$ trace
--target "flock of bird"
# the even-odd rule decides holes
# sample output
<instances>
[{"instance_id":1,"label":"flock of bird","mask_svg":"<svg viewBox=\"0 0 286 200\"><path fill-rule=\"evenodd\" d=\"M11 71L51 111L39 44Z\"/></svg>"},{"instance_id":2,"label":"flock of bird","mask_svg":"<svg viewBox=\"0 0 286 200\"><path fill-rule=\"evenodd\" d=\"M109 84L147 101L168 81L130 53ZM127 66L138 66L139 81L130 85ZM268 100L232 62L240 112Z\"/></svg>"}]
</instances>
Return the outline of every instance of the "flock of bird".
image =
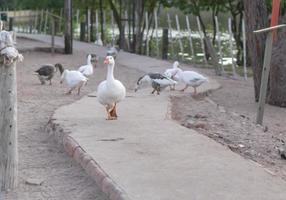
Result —
<instances>
[{"instance_id":1,"label":"flock of bird","mask_svg":"<svg viewBox=\"0 0 286 200\"><path fill-rule=\"evenodd\" d=\"M171 69L167 69L164 74L156 73L148 73L138 79L135 89L135 92L147 83L149 85L153 88L152 94L156 91L158 95L165 88L169 86L171 90L175 90L175 85L179 82L185 83L185 87L181 91L185 90L190 86L194 88L194 94L197 94L196 88L209 79L194 71L183 71L180 67L179 62L175 61ZM51 86L52 79L58 70L61 75L61 83L65 82L69 88L68 92L65 94L71 94L73 90L77 90L78 96L82 87L87 84L88 79L94 72L94 68L99 59L96 54L89 54L87 57L87 61L86 65L81 66L76 70L72 70L64 69L60 62L54 65L48 64L42 66L33 73L38 76L41 84L45 84L47 80ZM97 96L99 103L105 106L107 114L107 120L113 120L117 119L116 105L126 97L126 88L120 81L115 79L114 76L115 59L119 51L114 47L108 49L104 64L107 65L107 74L106 79L99 84L97 88Z\"/></svg>"}]
</instances>

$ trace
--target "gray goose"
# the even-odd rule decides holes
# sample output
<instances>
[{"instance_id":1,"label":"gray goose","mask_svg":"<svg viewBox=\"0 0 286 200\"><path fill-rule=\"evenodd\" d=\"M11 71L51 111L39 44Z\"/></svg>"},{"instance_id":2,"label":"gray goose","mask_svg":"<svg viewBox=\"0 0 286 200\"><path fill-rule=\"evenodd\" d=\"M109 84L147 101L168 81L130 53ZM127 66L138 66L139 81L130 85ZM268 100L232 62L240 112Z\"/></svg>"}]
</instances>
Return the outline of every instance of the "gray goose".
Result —
<instances>
[{"instance_id":1,"label":"gray goose","mask_svg":"<svg viewBox=\"0 0 286 200\"><path fill-rule=\"evenodd\" d=\"M57 71L59 70L62 75L63 71L63 68L61 64L58 63L54 65L50 64L46 64L42 66L37 70L35 71L35 75L37 75L42 85L46 84L45 83L45 81L49 81L51 86L52 82L51 81Z\"/></svg>"}]
</instances>

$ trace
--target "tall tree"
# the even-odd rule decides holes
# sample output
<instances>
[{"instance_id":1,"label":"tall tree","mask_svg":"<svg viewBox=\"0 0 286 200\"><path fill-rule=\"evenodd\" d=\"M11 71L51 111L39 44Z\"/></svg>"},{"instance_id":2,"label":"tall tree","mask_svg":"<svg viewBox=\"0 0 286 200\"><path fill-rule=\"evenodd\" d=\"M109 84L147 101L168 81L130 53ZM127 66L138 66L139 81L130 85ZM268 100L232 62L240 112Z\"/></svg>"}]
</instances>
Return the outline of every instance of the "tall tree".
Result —
<instances>
[{"instance_id":1,"label":"tall tree","mask_svg":"<svg viewBox=\"0 0 286 200\"><path fill-rule=\"evenodd\" d=\"M268 19L267 8L264 0L254 0L250 1L248 0L244 0L244 5L246 25L247 43L248 49L250 50L249 53L250 63L253 69L254 88L255 96L255 100L258 101L259 97L261 77L262 71L264 52L265 46L266 34L263 33L259 34L253 34L253 31L264 28L269 26Z\"/></svg>"}]
</instances>

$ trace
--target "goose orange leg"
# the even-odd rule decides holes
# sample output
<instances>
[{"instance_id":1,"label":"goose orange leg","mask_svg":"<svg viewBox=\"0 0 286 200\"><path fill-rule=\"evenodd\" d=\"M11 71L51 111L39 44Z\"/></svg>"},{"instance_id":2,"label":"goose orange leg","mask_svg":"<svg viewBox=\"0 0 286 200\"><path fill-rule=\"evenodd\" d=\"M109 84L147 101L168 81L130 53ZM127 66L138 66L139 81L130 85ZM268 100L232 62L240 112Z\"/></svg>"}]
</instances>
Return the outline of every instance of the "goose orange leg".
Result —
<instances>
[{"instance_id":1,"label":"goose orange leg","mask_svg":"<svg viewBox=\"0 0 286 200\"><path fill-rule=\"evenodd\" d=\"M110 108L110 106L106 106L107 116L108 114L107 119L108 120L116 120L117 119L116 108L115 110L116 103L114 106Z\"/></svg>"}]
</instances>

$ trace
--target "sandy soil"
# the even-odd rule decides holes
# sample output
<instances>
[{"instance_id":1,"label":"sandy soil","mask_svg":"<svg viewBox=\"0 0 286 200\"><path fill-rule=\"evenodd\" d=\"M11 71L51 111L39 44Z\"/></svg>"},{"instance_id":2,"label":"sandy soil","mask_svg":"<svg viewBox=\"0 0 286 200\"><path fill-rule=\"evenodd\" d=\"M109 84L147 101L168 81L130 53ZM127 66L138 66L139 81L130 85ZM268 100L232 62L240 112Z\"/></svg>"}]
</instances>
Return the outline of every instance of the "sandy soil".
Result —
<instances>
[{"instance_id":1,"label":"sandy soil","mask_svg":"<svg viewBox=\"0 0 286 200\"><path fill-rule=\"evenodd\" d=\"M66 68L74 68L86 63L85 54L76 51L73 55L63 55L57 54L53 57L47 53L30 51L24 53L25 61L17 65L18 97L18 118L19 140L19 186L17 190L6 195L6 199L11 200L38 200L42 199L57 200L103 200L107 199L103 193L97 188L95 182L89 178L81 167L71 159L57 143L54 138L49 136L45 131L45 127L54 110L62 105L71 103L81 98L82 96L94 91L101 80L105 79L106 73L106 67L98 65L95 71L95 75L91 77L86 87L84 87L80 96L75 94L68 96L63 93L67 91L66 85L59 84L60 76L58 73L54 78L53 85L41 85L36 76L32 74L41 64L48 63L54 64L58 62L62 63ZM121 77L127 88L133 88L135 80L131 77L138 77L137 72L118 66L114 73ZM28 42L31 48L35 45L43 45L36 42L22 40L17 42L22 45ZM31 185L26 182L41 182L41 185Z\"/></svg>"},{"instance_id":2,"label":"sandy soil","mask_svg":"<svg viewBox=\"0 0 286 200\"><path fill-rule=\"evenodd\" d=\"M286 180L286 160L280 157L279 150L285 149L285 136L286 126L285 122L286 114L286 109L267 105L265 109L264 127L255 125L256 109L257 105L254 101L253 95L253 83L252 79L247 81L241 80L235 80L219 77L212 77L217 79L223 87L213 92L206 97L200 98L194 98L190 96L191 89L182 96L171 97L173 105L172 112L172 117L185 127L194 129L203 134L227 146L233 151L238 153L246 158L254 161L263 166L269 173L276 174ZM206 73L212 76L212 72L203 70Z\"/></svg>"}]
</instances>

